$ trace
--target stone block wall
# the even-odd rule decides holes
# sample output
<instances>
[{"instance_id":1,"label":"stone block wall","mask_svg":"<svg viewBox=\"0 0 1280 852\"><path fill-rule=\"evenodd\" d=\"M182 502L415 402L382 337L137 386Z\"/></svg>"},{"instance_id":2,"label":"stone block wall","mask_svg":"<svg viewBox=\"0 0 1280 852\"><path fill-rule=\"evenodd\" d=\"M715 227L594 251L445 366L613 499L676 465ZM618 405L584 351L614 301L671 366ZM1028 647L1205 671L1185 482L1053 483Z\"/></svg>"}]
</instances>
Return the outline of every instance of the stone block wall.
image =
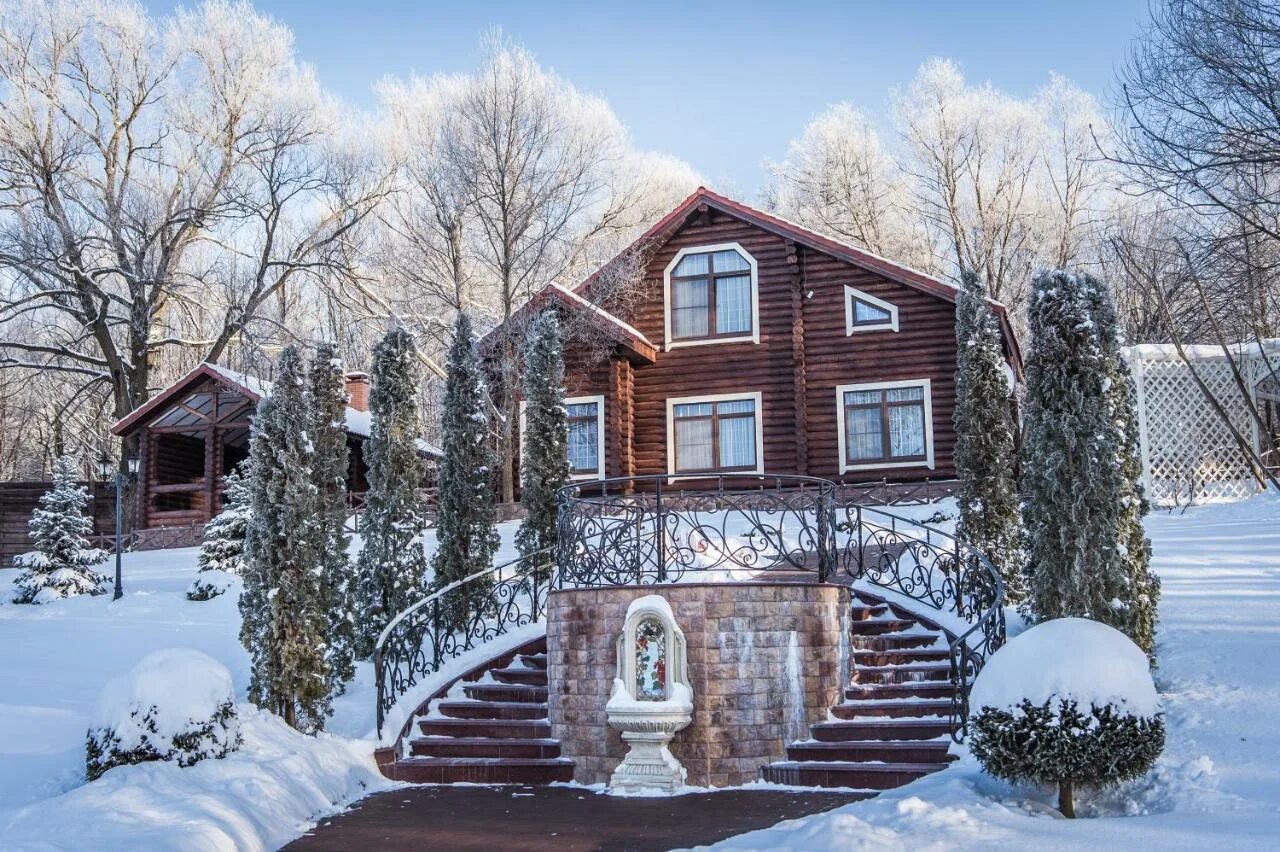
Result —
<instances>
[{"instance_id":1,"label":"stone block wall","mask_svg":"<svg viewBox=\"0 0 1280 852\"><path fill-rule=\"evenodd\" d=\"M688 667L694 698L692 725L676 735L670 749L688 771L687 783L698 786L731 786L757 780L761 766L783 757L786 744L809 736L809 725L827 718L828 708L841 700L843 684L847 683L849 591L840 585L804 583L689 584L558 591L550 593L548 611L549 713L553 736L561 741L563 755L576 762L575 780L582 783L605 783L627 750L618 733L608 728L605 707L617 670L615 645L630 601L647 594L660 594L668 600L687 642Z\"/></svg>"}]
</instances>

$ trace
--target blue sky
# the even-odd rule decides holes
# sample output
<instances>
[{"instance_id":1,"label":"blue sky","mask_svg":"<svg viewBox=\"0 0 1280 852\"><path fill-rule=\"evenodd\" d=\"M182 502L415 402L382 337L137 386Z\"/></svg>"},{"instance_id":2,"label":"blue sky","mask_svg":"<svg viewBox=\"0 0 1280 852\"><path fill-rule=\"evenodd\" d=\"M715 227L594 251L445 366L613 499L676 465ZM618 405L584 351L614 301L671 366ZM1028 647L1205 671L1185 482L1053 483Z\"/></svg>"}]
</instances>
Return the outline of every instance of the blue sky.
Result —
<instances>
[{"instance_id":1,"label":"blue sky","mask_svg":"<svg viewBox=\"0 0 1280 852\"><path fill-rule=\"evenodd\" d=\"M754 200L765 179L764 158L780 159L808 119L833 102L852 100L871 115L884 115L890 87L907 83L921 62L934 55L957 60L971 82L989 81L1014 95L1030 95L1056 70L1101 97L1109 91L1115 70L1147 15L1147 0L1100 0L996 2L748 2L475 2L447 4L404 0L367 0L359 3L322 0L257 0L256 5L292 28L301 58L315 66L324 85L357 105L370 105L370 84L387 74L467 71L477 64L481 34L497 26L582 89L606 98L641 146L681 156L721 188ZM163 0L143 0L157 13L178 5Z\"/></svg>"}]
</instances>

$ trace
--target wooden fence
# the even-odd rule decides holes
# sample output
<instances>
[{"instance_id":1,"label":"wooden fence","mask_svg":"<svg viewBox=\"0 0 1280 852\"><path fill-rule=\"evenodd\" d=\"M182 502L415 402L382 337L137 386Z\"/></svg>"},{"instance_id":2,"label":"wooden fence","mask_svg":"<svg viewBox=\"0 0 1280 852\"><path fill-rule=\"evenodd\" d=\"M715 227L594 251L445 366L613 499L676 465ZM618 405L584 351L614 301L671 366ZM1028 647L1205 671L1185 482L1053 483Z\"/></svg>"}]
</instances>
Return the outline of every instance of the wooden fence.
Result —
<instances>
[{"instance_id":1,"label":"wooden fence","mask_svg":"<svg viewBox=\"0 0 1280 852\"><path fill-rule=\"evenodd\" d=\"M29 533L29 522L40 498L53 484L46 481L10 481L0 483L0 568L11 568L13 556L32 550L32 543ZM94 538L112 536L114 532L114 491L108 483L100 482L80 483L89 489L91 497L89 509L94 520Z\"/></svg>"}]
</instances>

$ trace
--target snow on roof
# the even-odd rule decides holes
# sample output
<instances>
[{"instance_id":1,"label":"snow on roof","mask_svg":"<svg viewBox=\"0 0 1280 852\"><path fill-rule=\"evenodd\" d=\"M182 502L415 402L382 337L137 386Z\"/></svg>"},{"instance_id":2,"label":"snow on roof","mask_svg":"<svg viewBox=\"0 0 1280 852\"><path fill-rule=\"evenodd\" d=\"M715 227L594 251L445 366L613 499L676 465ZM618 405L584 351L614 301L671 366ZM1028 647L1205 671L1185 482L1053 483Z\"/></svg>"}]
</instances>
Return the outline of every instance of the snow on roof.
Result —
<instances>
[{"instance_id":1,"label":"snow on roof","mask_svg":"<svg viewBox=\"0 0 1280 852\"><path fill-rule=\"evenodd\" d=\"M554 289L577 304L603 319L614 324L632 336L653 347L652 342L648 340L646 336L637 329L577 293L559 284L551 284Z\"/></svg>"},{"instance_id":2,"label":"snow on roof","mask_svg":"<svg viewBox=\"0 0 1280 852\"><path fill-rule=\"evenodd\" d=\"M233 383L251 392L260 399L270 395L273 386L272 382L244 372L235 371L217 364L208 364L213 370ZM345 427L349 433L367 438L370 433L370 412L361 411L349 406L346 408Z\"/></svg>"},{"instance_id":3,"label":"snow on roof","mask_svg":"<svg viewBox=\"0 0 1280 852\"><path fill-rule=\"evenodd\" d=\"M1229 353L1234 357L1256 357L1264 353L1273 357L1280 352L1280 338L1270 338L1257 341L1251 341L1231 344L1226 347L1203 344L1185 344L1182 348L1188 358L1195 359L1223 358ZM1178 347L1171 343L1144 343L1126 347L1129 357L1147 360L1179 360Z\"/></svg>"}]
</instances>

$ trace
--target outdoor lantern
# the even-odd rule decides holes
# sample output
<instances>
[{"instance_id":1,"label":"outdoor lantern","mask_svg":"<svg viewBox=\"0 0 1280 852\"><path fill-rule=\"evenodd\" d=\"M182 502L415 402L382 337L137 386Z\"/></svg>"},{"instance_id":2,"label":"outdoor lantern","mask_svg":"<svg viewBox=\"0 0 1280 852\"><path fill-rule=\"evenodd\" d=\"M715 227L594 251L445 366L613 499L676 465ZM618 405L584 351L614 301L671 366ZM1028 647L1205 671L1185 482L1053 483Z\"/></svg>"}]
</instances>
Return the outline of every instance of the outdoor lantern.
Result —
<instances>
[{"instance_id":1,"label":"outdoor lantern","mask_svg":"<svg viewBox=\"0 0 1280 852\"><path fill-rule=\"evenodd\" d=\"M113 465L111 459L104 450L98 461L98 470L101 480L105 481L109 479L112 473Z\"/></svg>"},{"instance_id":2,"label":"outdoor lantern","mask_svg":"<svg viewBox=\"0 0 1280 852\"><path fill-rule=\"evenodd\" d=\"M126 457L126 465L129 475L136 477L140 468L140 457L135 454L131 454Z\"/></svg>"}]
</instances>

